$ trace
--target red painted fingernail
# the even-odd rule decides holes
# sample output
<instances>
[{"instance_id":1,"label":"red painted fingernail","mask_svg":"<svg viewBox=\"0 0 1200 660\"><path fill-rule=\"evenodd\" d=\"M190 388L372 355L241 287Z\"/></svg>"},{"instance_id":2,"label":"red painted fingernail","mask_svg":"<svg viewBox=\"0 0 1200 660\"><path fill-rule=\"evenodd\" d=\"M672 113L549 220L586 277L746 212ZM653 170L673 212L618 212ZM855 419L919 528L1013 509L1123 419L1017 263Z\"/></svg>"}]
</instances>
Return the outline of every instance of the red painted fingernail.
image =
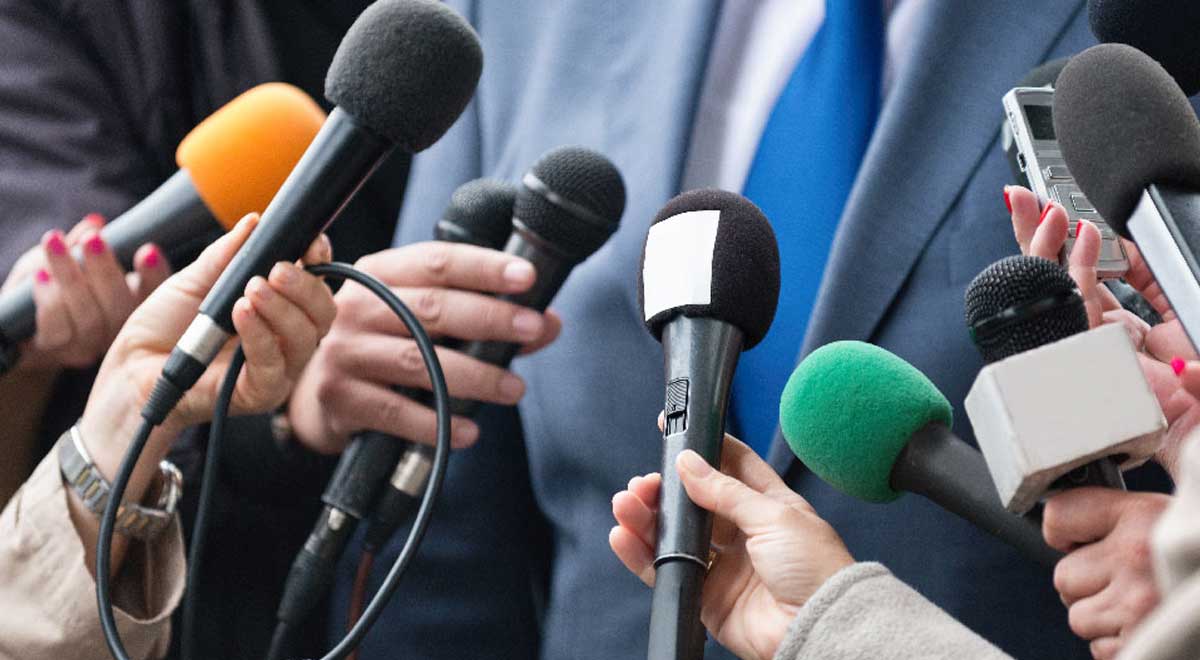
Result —
<instances>
[{"instance_id":1,"label":"red painted fingernail","mask_svg":"<svg viewBox=\"0 0 1200 660\"><path fill-rule=\"evenodd\" d=\"M106 220L104 216L96 212L92 212L84 216L83 221L88 223L98 228L102 227L106 224Z\"/></svg>"},{"instance_id":2,"label":"red painted fingernail","mask_svg":"<svg viewBox=\"0 0 1200 660\"><path fill-rule=\"evenodd\" d=\"M86 243L86 247L89 252L96 255L102 254L105 250L106 246L104 241L99 234L94 234Z\"/></svg>"},{"instance_id":3,"label":"red painted fingernail","mask_svg":"<svg viewBox=\"0 0 1200 660\"><path fill-rule=\"evenodd\" d=\"M1010 198L1009 187L1005 186L1003 193L1004 200L1008 213L1011 214L1013 209Z\"/></svg>"},{"instance_id":4,"label":"red painted fingernail","mask_svg":"<svg viewBox=\"0 0 1200 660\"><path fill-rule=\"evenodd\" d=\"M51 253L54 255L60 256L65 254L67 250L62 233L56 230L52 232L50 236L47 240L47 246Z\"/></svg>"},{"instance_id":5,"label":"red painted fingernail","mask_svg":"<svg viewBox=\"0 0 1200 660\"><path fill-rule=\"evenodd\" d=\"M143 259L143 265L147 268L155 268L159 264L160 258L160 254L156 246L149 246L145 252L145 255Z\"/></svg>"},{"instance_id":6,"label":"red painted fingernail","mask_svg":"<svg viewBox=\"0 0 1200 660\"><path fill-rule=\"evenodd\" d=\"M1045 207L1040 217L1039 221L1039 225L1043 223L1050 212L1054 208L1055 204L1052 202Z\"/></svg>"},{"instance_id":7,"label":"red painted fingernail","mask_svg":"<svg viewBox=\"0 0 1200 660\"><path fill-rule=\"evenodd\" d=\"M1186 366L1186 364L1184 360L1178 357L1174 357L1170 363L1171 367L1174 372L1176 376L1180 376L1184 370Z\"/></svg>"},{"instance_id":8,"label":"red painted fingernail","mask_svg":"<svg viewBox=\"0 0 1200 660\"><path fill-rule=\"evenodd\" d=\"M51 277L48 271L44 269L40 269L36 272L35 277L36 281L41 284L45 284L50 282Z\"/></svg>"}]
</instances>

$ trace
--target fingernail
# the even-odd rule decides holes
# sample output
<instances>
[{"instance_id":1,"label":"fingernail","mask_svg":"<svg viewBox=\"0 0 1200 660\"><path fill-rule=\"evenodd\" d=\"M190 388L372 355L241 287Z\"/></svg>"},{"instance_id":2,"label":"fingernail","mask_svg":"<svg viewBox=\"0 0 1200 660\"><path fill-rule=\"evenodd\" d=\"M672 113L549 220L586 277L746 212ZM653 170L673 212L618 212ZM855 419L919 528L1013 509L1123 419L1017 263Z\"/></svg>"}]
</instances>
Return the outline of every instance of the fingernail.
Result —
<instances>
[{"instance_id":1,"label":"fingernail","mask_svg":"<svg viewBox=\"0 0 1200 660\"><path fill-rule=\"evenodd\" d=\"M83 221L92 225L98 228L102 227L106 224L106 220L104 216L95 212L85 214Z\"/></svg>"},{"instance_id":2,"label":"fingernail","mask_svg":"<svg viewBox=\"0 0 1200 660\"><path fill-rule=\"evenodd\" d=\"M98 233L92 236L91 238L86 241L86 247L89 252L95 255L99 255L105 252L106 246L105 242Z\"/></svg>"},{"instance_id":3,"label":"fingernail","mask_svg":"<svg viewBox=\"0 0 1200 660\"><path fill-rule=\"evenodd\" d=\"M517 311L513 318L513 329L520 339L525 340L532 340L537 338L541 335L543 321L541 315L531 310L524 309Z\"/></svg>"},{"instance_id":4,"label":"fingernail","mask_svg":"<svg viewBox=\"0 0 1200 660\"><path fill-rule=\"evenodd\" d=\"M265 279L260 276L255 276L250 283L252 287L252 293L260 299L265 301L271 299L275 293L268 284Z\"/></svg>"},{"instance_id":5,"label":"fingernail","mask_svg":"<svg viewBox=\"0 0 1200 660\"><path fill-rule=\"evenodd\" d=\"M45 284L50 282L51 277L48 271L44 269L40 269L36 272L35 277L36 281L41 284Z\"/></svg>"},{"instance_id":6,"label":"fingernail","mask_svg":"<svg viewBox=\"0 0 1200 660\"><path fill-rule=\"evenodd\" d=\"M511 374L504 375L499 384L499 389L501 394L505 399L514 401L520 398L524 392L524 382L518 377Z\"/></svg>"},{"instance_id":7,"label":"fingernail","mask_svg":"<svg viewBox=\"0 0 1200 660\"><path fill-rule=\"evenodd\" d=\"M280 262L275 265L270 276L281 284L289 284L296 278L295 270L287 264Z\"/></svg>"},{"instance_id":8,"label":"fingernail","mask_svg":"<svg viewBox=\"0 0 1200 660\"><path fill-rule=\"evenodd\" d=\"M503 273L503 277L509 284L516 285L522 285L526 284L532 280L534 275L534 270L531 264L522 260L516 260L505 266Z\"/></svg>"},{"instance_id":9,"label":"fingernail","mask_svg":"<svg viewBox=\"0 0 1200 660\"><path fill-rule=\"evenodd\" d=\"M1050 212L1056 205L1052 202L1047 204L1042 213L1039 219L1039 226L1043 223Z\"/></svg>"},{"instance_id":10,"label":"fingernail","mask_svg":"<svg viewBox=\"0 0 1200 660\"><path fill-rule=\"evenodd\" d=\"M1186 362L1182 359L1178 357L1174 357L1170 363L1172 369L1176 376L1181 376L1186 366Z\"/></svg>"},{"instance_id":11,"label":"fingernail","mask_svg":"<svg viewBox=\"0 0 1200 660\"><path fill-rule=\"evenodd\" d=\"M143 266L146 268L156 268L160 262L161 256L159 251L156 246L151 245L144 251Z\"/></svg>"},{"instance_id":12,"label":"fingernail","mask_svg":"<svg viewBox=\"0 0 1200 660\"><path fill-rule=\"evenodd\" d=\"M478 438L479 430L478 426L474 422L466 421L463 423L455 426L453 432L453 443L460 446L472 443Z\"/></svg>"},{"instance_id":13,"label":"fingernail","mask_svg":"<svg viewBox=\"0 0 1200 660\"><path fill-rule=\"evenodd\" d=\"M703 477L708 475L714 469L699 454L691 450L686 450L679 455L679 466L686 471L691 473L696 476Z\"/></svg>"},{"instance_id":14,"label":"fingernail","mask_svg":"<svg viewBox=\"0 0 1200 660\"><path fill-rule=\"evenodd\" d=\"M1010 199L1009 186L1005 186L1003 192L1004 202L1006 206L1008 212L1011 216L1012 211L1012 207Z\"/></svg>"},{"instance_id":15,"label":"fingernail","mask_svg":"<svg viewBox=\"0 0 1200 660\"><path fill-rule=\"evenodd\" d=\"M47 247L52 254L58 256L66 254L67 249L61 232L56 230L51 232L49 237L47 240Z\"/></svg>"}]
</instances>

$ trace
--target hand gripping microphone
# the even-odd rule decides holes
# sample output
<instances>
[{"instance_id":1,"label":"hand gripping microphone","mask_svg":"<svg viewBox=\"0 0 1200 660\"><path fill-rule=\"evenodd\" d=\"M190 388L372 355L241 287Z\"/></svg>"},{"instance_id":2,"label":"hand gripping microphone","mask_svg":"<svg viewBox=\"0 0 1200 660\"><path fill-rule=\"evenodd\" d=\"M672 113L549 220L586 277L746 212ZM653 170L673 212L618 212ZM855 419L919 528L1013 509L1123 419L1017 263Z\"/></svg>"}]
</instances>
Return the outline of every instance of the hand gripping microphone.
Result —
<instances>
[{"instance_id":1,"label":"hand gripping microphone","mask_svg":"<svg viewBox=\"0 0 1200 660\"><path fill-rule=\"evenodd\" d=\"M1195 38L1200 25L1200 4L1191 0L1088 0L1088 18L1093 33L1100 42L1125 44L1138 49L1159 62L1172 75L1189 97L1200 92L1200 42Z\"/></svg>"},{"instance_id":2,"label":"hand gripping microphone","mask_svg":"<svg viewBox=\"0 0 1200 660\"><path fill-rule=\"evenodd\" d=\"M125 269L131 268L134 254L141 245L153 242L163 248L169 261L179 267L181 259L232 226L247 213L264 209L317 133L325 117L323 111L302 91L284 83L266 83L241 94L196 126L179 145L175 157L180 170L139 203L104 226L100 233ZM36 314L31 282L25 282L0 296L0 374L7 372L16 362L19 344L34 335ZM80 260L82 253L77 247L75 257Z\"/></svg>"},{"instance_id":3,"label":"hand gripping microphone","mask_svg":"<svg viewBox=\"0 0 1200 660\"><path fill-rule=\"evenodd\" d=\"M321 498L325 506L306 542L292 564L277 613L278 619L293 626L303 621L327 593L333 579L337 562L359 522L374 508L381 490L406 450L404 441L380 432L368 431L356 435L342 454ZM499 249L509 236L516 187L498 181L479 179L464 184L455 191L435 230L437 240L468 243ZM426 477L432 468L432 452L430 453L421 476ZM408 396L420 396L416 390L401 388ZM413 500L421 498L421 490L412 493ZM422 478L419 488L426 484Z\"/></svg>"},{"instance_id":4,"label":"hand gripping microphone","mask_svg":"<svg viewBox=\"0 0 1200 660\"><path fill-rule=\"evenodd\" d=\"M472 97L482 66L482 52L476 34L460 16L435 0L377 0L355 20L336 51L326 78L326 97L337 106L263 214L261 222L200 305L199 312L170 355L145 412L148 419L157 424L196 381L232 334L231 309L252 276L266 274L275 262L295 260L336 217L372 172L395 149L411 153L426 149L452 125Z\"/></svg>"},{"instance_id":5,"label":"hand gripping microphone","mask_svg":"<svg viewBox=\"0 0 1200 660\"><path fill-rule=\"evenodd\" d=\"M780 285L779 254L772 227L759 209L742 196L718 190L696 190L676 196L656 215L645 240L639 289L641 308L647 328L664 346L665 388L662 483L649 640L648 660L677 660L702 657L704 635L700 620L701 593L708 566L712 516L689 500L674 465L680 452L690 448L719 468L731 382L740 352L760 343L774 318Z\"/></svg>"},{"instance_id":6,"label":"hand gripping microphone","mask_svg":"<svg viewBox=\"0 0 1200 660\"><path fill-rule=\"evenodd\" d=\"M1151 58L1130 46L1103 43L1075 56L1062 72L1056 90L1054 122L1063 157L1085 195L1117 233L1134 241L1194 344L1200 339L1200 269L1196 258L1200 240L1200 124L1189 101L1173 78Z\"/></svg>"},{"instance_id":7,"label":"hand gripping microphone","mask_svg":"<svg viewBox=\"0 0 1200 660\"><path fill-rule=\"evenodd\" d=\"M972 337L988 365L978 375L964 403L1003 505L1015 514L1028 512L1045 496L1057 490L1088 485L1125 489L1121 471L1144 463L1159 446L1166 423L1125 330L1115 323L1088 330L1087 312L1069 273L1056 263L1038 257L1016 256L1000 260L980 273L966 290L966 318Z\"/></svg>"},{"instance_id":8,"label":"hand gripping microphone","mask_svg":"<svg viewBox=\"0 0 1200 660\"><path fill-rule=\"evenodd\" d=\"M913 366L882 348L856 341L838 341L814 350L795 370L785 388L780 405L780 427L792 451L806 467L839 491L869 502L890 502L905 492L916 493L1004 541L1043 566L1053 566L1062 555L1045 544L1037 518L1011 514L1000 505L984 459L979 452L951 432L952 407L935 385Z\"/></svg>"}]
</instances>

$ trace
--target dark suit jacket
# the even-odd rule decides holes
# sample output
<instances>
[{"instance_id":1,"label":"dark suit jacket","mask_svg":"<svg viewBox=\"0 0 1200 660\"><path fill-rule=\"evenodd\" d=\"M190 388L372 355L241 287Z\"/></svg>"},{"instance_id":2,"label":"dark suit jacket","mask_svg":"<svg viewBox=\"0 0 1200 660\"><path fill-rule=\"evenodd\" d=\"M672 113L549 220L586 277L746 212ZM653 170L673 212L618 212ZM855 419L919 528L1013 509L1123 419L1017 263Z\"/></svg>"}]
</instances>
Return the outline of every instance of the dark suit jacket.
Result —
<instances>
[{"instance_id":1,"label":"dark suit jacket","mask_svg":"<svg viewBox=\"0 0 1200 660\"><path fill-rule=\"evenodd\" d=\"M620 566L605 541L613 522L609 498L633 475L659 469L661 440L654 423L663 401L661 346L646 333L638 316L636 271L646 230L657 209L677 191L719 3L714 0L585 0L488 2L461 0L451 3L475 23L488 56L476 102L442 141L416 158L397 241L421 240L455 185L483 174L516 181L541 153L560 144L579 143L606 153L623 172L629 197L621 228L607 245L574 271L553 305L566 320L562 336L550 348L515 363L529 385L520 412L536 508L512 514L548 520L552 542L543 547L515 532L506 537L531 557L550 555L546 615L524 626L541 629L541 658L644 658L650 593ZM1000 190L1011 178L998 144L1001 95L1040 62L1079 51L1092 43L1083 0L980 2L908 0L921 3L909 55L897 64L896 76L837 234L803 352L837 339L867 340L887 348L925 372L956 406L955 432L972 440L961 401L982 363L964 328L963 293L971 278L995 259L1018 252ZM1072 634L1047 570L1036 567L1003 544L915 495L888 505L868 505L837 493L805 470L777 439L770 461L840 531L857 559L880 561L948 612L1017 658L1087 658L1087 646ZM511 622L498 615L477 618L483 600L509 601L496 551L476 544L477 529L434 531L422 552L422 580L439 579L444 589L419 602L393 604L388 622L366 642L365 659L420 645L419 658L478 657L461 651L474 635L497 638ZM484 566L496 574L487 582L458 578L457 569L473 577ZM527 657L503 645L488 657ZM466 452L454 459L464 465L476 459ZM504 525L513 515L497 513L495 525ZM479 486L453 481L449 490ZM458 616L459 603L469 603L468 615ZM435 650L422 640L444 640Z\"/></svg>"}]
</instances>

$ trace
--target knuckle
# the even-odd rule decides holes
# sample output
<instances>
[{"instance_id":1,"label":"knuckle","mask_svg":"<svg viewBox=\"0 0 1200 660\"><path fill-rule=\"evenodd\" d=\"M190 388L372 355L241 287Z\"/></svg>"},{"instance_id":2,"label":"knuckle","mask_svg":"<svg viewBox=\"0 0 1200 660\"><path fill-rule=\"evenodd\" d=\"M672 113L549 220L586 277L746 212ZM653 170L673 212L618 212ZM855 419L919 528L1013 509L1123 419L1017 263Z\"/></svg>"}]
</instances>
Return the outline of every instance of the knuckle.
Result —
<instances>
[{"instance_id":1,"label":"knuckle","mask_svg":"<svg viewBox=\"0 0 1200 660\"><path fill-rule=\"evenodd\" d=\"M1064 594L1070 586L1070 569L1067 561L1065 559L1059 561L1056 565L1053 572L1053 585L1057 592Z\"/></svg>"},{"instance_id":2,"label":"knuckle","mask_svg":"<svg viewBox=\"0 0 1200 660\"><path fill-rule=\"evenodd\" d=\"M1159 601L1159 596L1157 592L1154 588L1147 586L1142 586L1137 588L1123 600L1128 608L1129 618L1131 622L1137 622L1156 607Z\"/></svg>"},{"instance_id":3,"label":"knuckle","mask_svg":"<svg viewBox=\"0 0 1200 660\"><path fill-rule=\"evenodd\" d=\"M413 310L425 324L431 326L437 326L441 320L444 304L444 290L431 288L419 291L413 301Z\"/></svg>"},{"instance_id":4,"label":"knuckle","mask_svg":"<svg viewBox=\"0 0 1200 660\"><path fill-rule=\"evenodd\" d=\"M451 245L439 242L431 242L424 245L422 257L422 268L436 281L442 281L448 272L451 259Z\"/></svg>"},{"instance_id":5,"label":"knuckle","mask_svg":"<svg viewBox=\"0 0 1200 660\"><path fill-rule=\"evenodd\" d=\"M1086 639L1088 638L1087 632L1090 622L1088 618L1087 613L1078 603L1070 607L1068 611L1068 623L1071 630L1077 635Z\"/></svg>"},{"instance_id":6,"label":"knuckle","mask_svg":"<svg viewBox=\"0 0 1200 660\"><path fill-rule=\"evenodd\" d=\"M424 360L419 348L415 342L406 342L397 355L397 362L399 369L407 373L414 374L424 373Z\"/></svg>"}]
</instances>

